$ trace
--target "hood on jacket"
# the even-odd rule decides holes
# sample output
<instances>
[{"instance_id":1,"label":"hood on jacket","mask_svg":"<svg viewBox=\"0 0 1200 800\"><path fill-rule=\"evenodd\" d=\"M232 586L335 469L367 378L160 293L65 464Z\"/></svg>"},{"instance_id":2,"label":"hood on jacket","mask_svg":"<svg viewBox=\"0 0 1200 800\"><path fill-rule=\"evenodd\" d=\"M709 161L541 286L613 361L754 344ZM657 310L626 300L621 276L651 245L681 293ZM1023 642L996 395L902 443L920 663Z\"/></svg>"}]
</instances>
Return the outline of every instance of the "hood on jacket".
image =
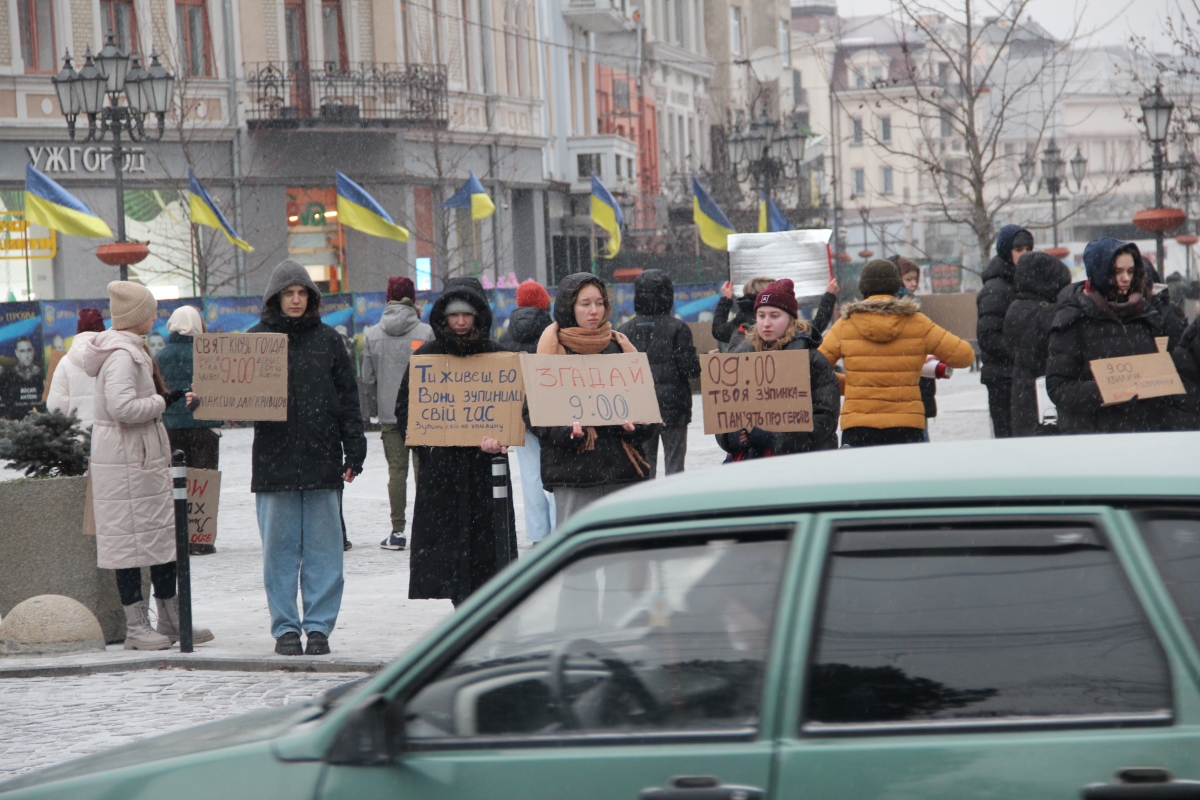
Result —
<instances>
[{"instance_id":1,"label":"hood on jacket","mask_svg":"<svg viewBox=\"0 0 1200 800\"><path fill-rule=\"evenodd\" d=\"M1072 281L1070 271L1061 260L1040 251L1033 251L1021 257L1015 268L1013 277L1014 289L1018 292L1050 302L1055 301L1060 291Z\"/></svg>"},{"instance_id":2,"label":"hood on jacket","mask_svg":"<svg viewBox=\"0 0 1200 800\"><path fill-rule=\"evenodd\" d=\"M190 305L183 305L173 311L168 320L167 327L168 332L172 334L179 334L189 337L193 337L204 332L204 327L199 310Z\"/></svg>"},{"instance_id":3,"label":"hood on jacket","mask_svg":"<svg viewBox=\"0 0 1200 800\"><path fill-rule=\"evenodd\" d=\"M138 364L150 368L151 358L141 335L126 331L111 329L95 336L81 345L76 341L71 349L72 353L78 348L80 352L77 362L89 377L95 378L110 355L119 350L124 350L130 353Z\"/></svg>"},{"instance_id":4,"label":"hood on jacket","mask_svg":"<svg viewBox=\"0 0 1200 800\"><path fill-rule=\"evenodd\" d=\"M657 269L644 270L634 281L635 290L634 307L635 313L648 316L670 314L674 306L674 289L672 279L664 272Z\"/></svg>"},{"instance_id":5,"label":"hood on jacket","mask_svg":"<svg viewBox=\"0 0 1200 800\"><path fill-rule=\"evenodd\" d=\"M553 320L563 329L578 327L574 314L574 305L579 292L587 285L596 285L607 298L607 288L602 279L590 273L574 273L563 278L558 285L554 306Z\"/></svg>"},{"instance_id":6,"label":"hood on jacket","mask_svg":"<svg viewBox=\"0 0 1200 800\"><path fill-rule=\"evenodd\" d=\"M550 314L547 310L530 306L515 309L509 317L508 330L512 340L520 344L535 344L552 321Z\"/></svg>"},{"instance_id":7,"label":"hood on jacket","mask_svg":"<svg viewBox=\"0 0 1200 800\"><path fill-rule=\"evenodd\" d=\"M444 291L456 286L466 286L474 290L482 296L486 297L485 289L481 281L477 278L473 276L458 276L446 280L444 286Z\"/></svg>"},{"instance_id":8,"label":"hood on jacket","mask_svg":"<svg viewBox=\"0 0 1200 800\"><path fill-rule=\"evenodd\" d=\"M100 334L92 331L84 331L76 334L73 339L71 348L67 352L64 358L68 359L78 367L83 369L83 357L86 350L86 344Z\"/></svg>"},{"instance_id":9,"label":"hood on jacket","mask_svg":"<svg viewBox=\"0 0 1200 800\"><path fill-rule=\"evenodd\" d=\"M1015 237L1022 232L1029 234L1027 230L1018 225L1006 225L1001 228L997 235L996 244L996 255L1011 265L1013 264L1011 253Z\"/></svg>"},{"instance_id":10,"label":"hood on jacket","mask_svg":"<svg viewBox=\"0 0 1200 800\"><path fill-rule=\"evenodd\" d=\"M483 294L464 281L448 283L447 287L435 301L430 312L430 323L436 340L440 342L449 353L465 355L477 351L472 342L487 342L491 336L493 317L490 305ZM453 300L460 300L467 303L474 309L475 315L477 336L471 339L463 339L453 335L447 329L446 308Z\"/></svg>"},{"instance_id":11,"label":"hood on jacket","mask_svg":"<svg viewBox=\"0 0 1200 800\"><path fill-rule=\"evenodd\" d=\"M388 335L398 337L404 336L414 329L421 321L420 316L413 306L397 301L387 303L385 307L379 324L382 330Z\"/></svg>"},{"instance_id":12,"label":"hood on jacket","mask_svg":"<svg viewBox=\"0 0 1200 800\"><path fill-rule=\"evenodd\" d=\"M1112 269L1117 255L1122 252L1129 252L1134 257L1134 273L1131 292L1143 292L1146 279L1146 271L1144 262L1136 244L1108 237L1100 237L1091 241L1086 245L1083 256L1086 275L1091 286L1101 293L1106 295L1115 287L1112 283Z\"/></svg>"},{"instance_id":13,"label":"hood on jacket","mask_svg":"<svg viewBox=\"0 0 1200 800\"><path fill-rule=\"evenodd\" d=\"M894 340L900 333L910 317L920 311L919 303L912 297L897 297L881 295L876 295L847 305L842 314L863 337L873 342L884 343Z\"/></svg>"}]
</instances>

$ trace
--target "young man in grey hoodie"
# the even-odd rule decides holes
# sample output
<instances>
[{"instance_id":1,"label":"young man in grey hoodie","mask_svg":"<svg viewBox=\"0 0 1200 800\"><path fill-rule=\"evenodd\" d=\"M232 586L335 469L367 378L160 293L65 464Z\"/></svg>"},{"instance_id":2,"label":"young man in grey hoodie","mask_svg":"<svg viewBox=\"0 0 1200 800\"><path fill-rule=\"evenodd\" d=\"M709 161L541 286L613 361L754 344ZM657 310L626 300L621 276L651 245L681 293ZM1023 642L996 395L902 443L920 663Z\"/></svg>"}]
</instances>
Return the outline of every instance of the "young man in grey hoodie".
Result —
<instances>
[{"instance_id":1,"label":"young man in grey hoodie","mask_svg":"<svg viewBox=\"0 0 1200 800\"><path fill-rule=\"evenodd\" d=\"M381 436L389 472L388 488L393 532L381 542L382 549L403 550L407 544L405 533L406 495L409 464L409 451L405 443L405 432L398 427L395 412L397 394L408 368L411 354L433 335L430 326L422 322L415 304L415 287L412 280L403 276L394 276L388 279L387 303L379 323L365 331L361 370L361 380L369 414L373 410L378 416L382 432Z\"/></svg>"}]
</instances>

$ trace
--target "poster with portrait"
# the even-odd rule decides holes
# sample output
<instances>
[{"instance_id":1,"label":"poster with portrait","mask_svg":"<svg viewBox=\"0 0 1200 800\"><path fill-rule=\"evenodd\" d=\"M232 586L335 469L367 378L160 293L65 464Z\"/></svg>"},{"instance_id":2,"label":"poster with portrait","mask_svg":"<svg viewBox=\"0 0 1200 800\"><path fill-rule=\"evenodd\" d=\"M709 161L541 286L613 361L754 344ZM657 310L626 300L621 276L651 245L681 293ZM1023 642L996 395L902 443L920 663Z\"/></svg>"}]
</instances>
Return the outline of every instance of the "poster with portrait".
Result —
<instances>
[{"instance_id":1,"label":"poster with portrait","mask_svg":"<svg viewBox=\"0 0 1200 800\"><path fill-rule=\"evenodd\" d=\"M100 311L105 323L105 327L111 327L108 297L92 299L48 300L42 302L43 356L45 363L49 364L55 352L64 352L69 350L76 334L80 310L87 308L94 308Z\"/></svg>"},{"instance_id":2,"label":"poster with portrait","mask_svg":"<svg viewBox=\"0 0 1200 800\"><path fill-rule=\"evenodd\" d=\"M41 407L45 376L44 367L44 348L42 326L42 312L39 301L0 303L0 417L11 419L22 419L30 410Z\"/></svg>"}]
</instances>

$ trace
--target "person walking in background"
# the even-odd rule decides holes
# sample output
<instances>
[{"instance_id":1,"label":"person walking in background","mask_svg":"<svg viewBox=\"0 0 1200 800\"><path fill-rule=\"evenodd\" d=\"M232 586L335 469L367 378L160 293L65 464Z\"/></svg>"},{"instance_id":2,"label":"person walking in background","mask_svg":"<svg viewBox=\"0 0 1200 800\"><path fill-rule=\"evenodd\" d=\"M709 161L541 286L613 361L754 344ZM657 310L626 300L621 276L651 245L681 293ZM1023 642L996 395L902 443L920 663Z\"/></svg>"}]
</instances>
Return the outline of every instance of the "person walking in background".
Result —
<instances>
[{"instance_id":1,"label":"person walking in background","mask_svg":"<svg viewBox=\"0 0 1200 800\"><path fill-rule=\"evenodd\" d=\"M479 446L416 446L417 468L409 590L409 599L450 599L456 607L507 564L497 552L496 513L492 482L493 457L507 453L495 438L482 436ZM430 310L430 323L434 338L417 349L414 355L442 355L459 357L504 351L504 347L490 337L492 313L485 295L468 281L449 282ZM396 399L395 412L398 426L407 430L411 371L406 373ZM516 555L515 516L509 479L506 506L508 535L507 552L512 559Z\"/></svg>"},{"instance_id":2,"label":"person walking in background","mask_svg":"<svg viewBox=\"0 0 1200 800\"><path fill-rule=\"evenodd\" d=\"M48 410L68 414L74 413L79 420L80 428L89 431L93 424L95 379L87 374L82 365L83 345L106 329L99 308L82 308L78 314L77 328L72 347L58 363L50 380L46 401Z\"/></svg>"},{"instance_id":3,"label":"person walking in background","mask_svg":"<svg viewBox=\"0 0 1200 800\"><path fill-rule=\"evenodd\" d=\"M638 351L646 353L650 365L662 420L658 433L645 444L650 478L656 475L659 439L663 447L665 474L670 475L684 471L687 443L687 430L692 417L692 397L690 381L700 376L700 365L690 329L687 324L673 316L674 288L671 278L662 270L650 269L642 272L635 280L634 316L619 329Z\"/></svg>"},{"instance_id":4,"label":"person walking in background","mask_svg":"<svg viewBox=\"0 0 1200 800\"><path fill-rule=\"evenodd\" d=\"M287 334L288 344L288 401L286 421L254 423L251 490L256 494L256 507L263 547L265 585L276 652L282 655L322 655L330 652L328 637L336 626L344 585L339 491L362 471L367 449L354 366L339 333L320 320L320 293L305 267L288 258L274 269L266 286L261 321L247 332ZM303 618L297 608L297 587L303 600ZM302 652L300 640L301 630L308 638Z\"/></svg>"},{"instance_id":5,"label":"person walking in background","mask_svg":"<svg viewBox=\"0 0 1200 800\"><path fill-rule=\"evenodd\" d=\"M757 276L744 283L742 296L735 300L733 296L733 283L727 280L721 287L721 297L714 312L712 324L712 334L719 344L728 345L731 350L744 340L746 330L754 324L754 303L758 293L773 281L771 277ZM729 319L729 314L736 307L734 319Z\"/></svg>"},{"instance_id":6,"label":"person walking in background","mask_svg":"<svg viewBox=\"0 0 1200 800\"><path fill-rule=\"evenodd\" d=\"M183 391L168 391L142 338L150 331L156 316L156 301L148 288L126 281L112 281L108 286L113 328L74 345L84 372L95 381L94 412L89 469L99 568L115 570L116 581L126 619L125 649L164 650L179 638L174 502L172 489L170 444L161 417L166 407L184 395ZM157 628L150 627L147 602L143 597L141 567L149 566L158 615ZM193 642L201 643L214 640L210 629L193 626Z\"/></svg>"},{"instance_id":7,"label":"person walking in background","mask_svg":"<svg viewBox=\"0 0 1200 800\"><path fill-rule=\"evenodd\" d=\"M1003 337L1009 349L1012 385L1011 390L1012 430L1014 436L1022 437L1054 432L1054 428L1044 429L1040 420L1036 379L1045 375L1050 331L1057 312L1058 296L1071 282L1071 272L1061 260L1042 252L1033 251L1024 255L1017 263L1013 279L1015 294L1004 319Z\"/></svg>"},{"instance_id":8,"label":"person walking in background","mask_svg":"<svg viewBox=\"0 0 1200 800\"><path fill-rule=\"evenodd\" d=\"M361 373L364 395L368 405L366 416L378 415L384 452L388 465L388 491L391 519L391 534L380 543L382 549L400 551L407 546L406 527L407 486L410 454L405 442L406 431L398 426L395 413L397 394L407 374L412 353L432 337L432 329L422 321L415 305L415 285L409 277L393 276L388 279L386 304L379 324L369 327L364 336Z\"/></svg>"},{"instance_id":9,"label":"person walking in background","mask_svg":"<svg viewBox=\"0 0 1200 800\"><path fill-rule=\"evenodd\" d=\"M1016 225L1006 225L999 231L996 242L996 254L982 275L983 286L976 298L978 319L977 324L977 340L983 365L981 382L987 386L990 416L995 439L1011 437L1011 364L1009 360L1009 350L1003 335L1004 318L1014 297L1013 277L1015 266L1020 257L1033 248L1033 236L1025 229Z\"/></svg>"},{"instance_id":10,"label":"person walking in background","mask_svg":"<svg viewBox=\"0 0 1200 800\"><path fill-rule=\"evenodd\" d=\"M541 444L531 430L526 429L524 446L515 449L521 476L526 539L535 544L543 540L555 528L555 498L543 488L541 473ZM513 352L535 353L539 339L552 320L549 312L550 298L546 289L534 280L526 280L519 285L516 295L518 308L511 313L506 331L499 341Z\"/></svg>"},{"instance_id":11,"label":"person walking in background","mask_svg":"<svg viewBox=\"0 0 1200 800\"><path fill-rule=\"evenodd\" d=\"M844 396L841 414L842 445L852 447L923 442L925 437L926 416L918 382L929 354L955 368L965 368L974 362L974 351L968 343L940 327L919 311L919 305L913 297L896 297L902 287L899 271L889 260L877 259L868 262L860 272L859 289L864 299L846 306L841 319L828 331L819 349L831 364L844 359Z\"/></svg>"},{"instance_id":12,"label":"person walking in background","mask_svg":"<svg viewBox=\"0 0 1200 800\"><path fill-rule=\"evenodd\" d=\"M206 331L199 310L192 305L184 305L173 311L167 322L169 341L154 357L168 389L188 391L191 387L193 376L193 337ZM184 401L176 401L165 409L163 419L172 449L184 451L188 467L218 471L220 435L213 429L221 426L221 421L197 420ZM193 555L205 555L215 553L215 546L211 544L191 544L188 551Z\"/></svg>"}]
</instances>

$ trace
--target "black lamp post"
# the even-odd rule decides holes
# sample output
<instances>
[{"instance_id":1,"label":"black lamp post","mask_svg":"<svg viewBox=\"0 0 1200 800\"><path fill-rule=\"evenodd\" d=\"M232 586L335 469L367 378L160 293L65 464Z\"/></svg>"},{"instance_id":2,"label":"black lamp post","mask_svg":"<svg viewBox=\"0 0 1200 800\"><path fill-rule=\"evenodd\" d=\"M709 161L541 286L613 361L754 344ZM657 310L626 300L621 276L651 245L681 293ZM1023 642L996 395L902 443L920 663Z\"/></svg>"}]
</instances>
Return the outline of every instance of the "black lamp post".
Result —
<instances>
[{"instance_id":1,"label":"black lamp post","mask_svg":"<svg viewBox=\"0 0 1200 800\"><path fill-rule=\"evenodd\" d=\"M1174 103L1165 97L1162 92L1161 82L1156 81L1153 93L1142 99L1140 104L1147 136L1153 147L1152 170L1154 178L1155 209L1163 209L1163 175L1165 164L1164 144L1168 134ZM1155 230L1156 244L1157 266L1160 272L1164 270L1165 251L1163 230Z\"/></svg>"},{"instance_id":2,"label":"black lamp post","mask_svg":"<svg viewBox=\"0 0 1200 800\"><path fill-rule=\"evenodd\" d=\"M109 34L104 48L95 56L87 49L84 66L78 71L74 70L69 52L64 57L64 68L52 79L71 139L76 140L76 120L80 114L87 114L88 126L85 142L99 142L111 135L117 199L117 243L126 243L123 182L124 162L123 134L134 142L161 141L165 131L165 114L170 110L175 77L161 65L157 53L152 53L150 67L143 68L140 55L120 51L114 34ZM152 114L157 118L157 128L148 133L145 126L146 118ZM128 279L128 264L120 263L120 280ZM121 104L122 93L126 102Z\"/></svg>"},{"instance_id":3,"label":"black lamp post","mask_svg":"<svg viewBox=\"0 0 1200 800\"><path fill-rule=\"evenodd\" d=\"M781 180L799 176L799 165L803 161L808 137L808 131L796 121L790 127L781 131L781 124L764 113L749 123L744 133L736 123L732 133L727 140L727 152L735 181L749 179L756 190L764 192L770 197Z\"/></svg>"},{"instance_id":4,"label":"black lamp post","mask_svg":"<svg viewBox=\"0 0 1200 800\"><path fill-rule=\"evenodd\" d=\"M1042 177L1039 183L1039 188L1044 185L1051 199L1052 213L1053 247L1059 249L1057 202L1061 194L1070 189L1066 176L1067 161L1062 158L1062 152L1052 137L1042 155ZM1082 183L1086 175L1087 158L1083 157L1079 147L1070 161L1071 177L1075 180L1077 191L1082 191ZM1027 153L1020 163L1021 178L1025 185L1028 193L1036 193L1031 187L1035 170L1035 163L1031 153Z\"/></svg>"}]
</instances>

